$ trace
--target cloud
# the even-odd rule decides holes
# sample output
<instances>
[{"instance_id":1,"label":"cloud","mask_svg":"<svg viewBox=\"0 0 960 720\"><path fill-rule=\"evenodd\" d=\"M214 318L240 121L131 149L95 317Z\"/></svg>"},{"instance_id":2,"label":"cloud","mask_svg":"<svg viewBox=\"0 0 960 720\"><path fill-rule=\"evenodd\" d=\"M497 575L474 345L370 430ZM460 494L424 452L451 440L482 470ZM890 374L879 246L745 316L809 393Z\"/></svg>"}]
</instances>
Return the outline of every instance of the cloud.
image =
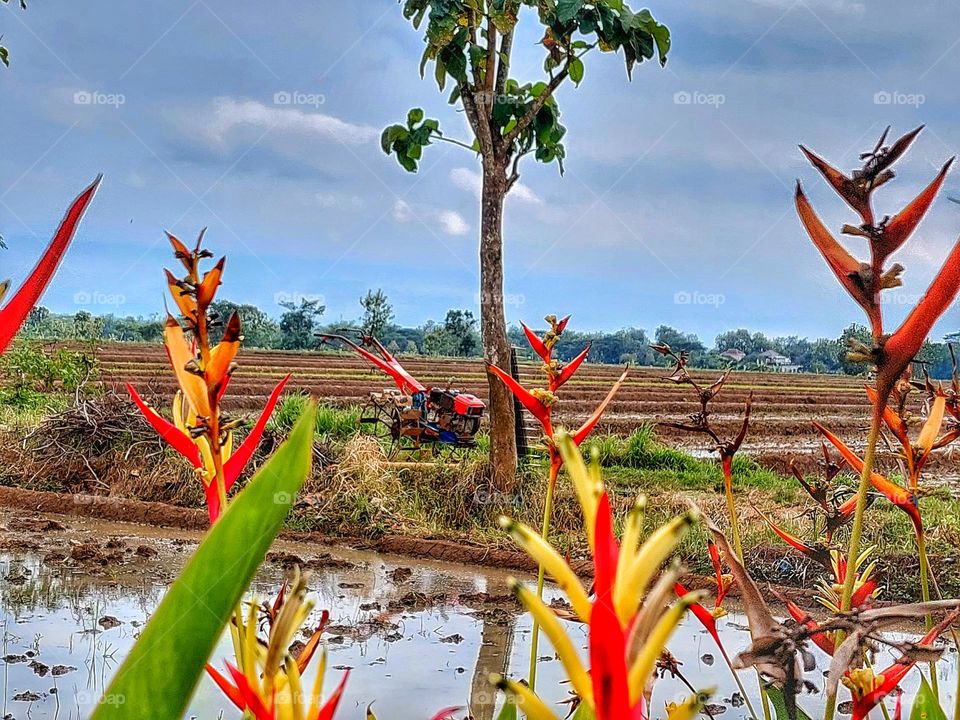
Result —
<instances>
[{"instance_id":1,"label":"cloud","mask_svg":"<svg viewBox=\"0 0 960 720\"><path fill-rule=\"evenodd\" d=\"M380 134L379 130L370 126L354 124L328 114L284 106L272 106L253 100L239 100L229 97L214 98L212 118L207 125L206 133L210 139L222 143L233 130L243 127L250 127L283 131L317 136L351 145L359 145L374 141Z\"/></svg>"},{"instance_id":2,"label":"cloud","mask_svg":"<svg viewBox=\"0 0 960 720\"><path fill-rule=\"evenodd\" d=\"M314 195L317 202L322 208L355 209L360 209L363 205L363 199L356 195L348 195L318 192Z\"/></svg>"},{"instance_id":3,"label":"cloud","mask_svg":"<svg viewBox=\"0 0 960 720\"><path fill-rule=\"evenodd\" d=\"M471 193L479 200L482 193L482 174L465 167L451 169L450 178L456 187ZM507 197L526 203L538 205L544 203L530 187L518 182L513 187Z\"/></svg>"},{"instance_id":4,"label":"cloud","mask_svg":"<svg viewBox=\"0 0 960 720\"><path fill-rule=\"evenodd\" d=\"M452 210L440 210L425 208L420 208L415 211L411 205L403 200L398 199L394 204L392 211L392 216L395 222L404 223L418 220L426 224L431 223L438 225L441 231L448 235L459 236L467 234L471 227L460 214Z\"/></svg>"}]
</instances>

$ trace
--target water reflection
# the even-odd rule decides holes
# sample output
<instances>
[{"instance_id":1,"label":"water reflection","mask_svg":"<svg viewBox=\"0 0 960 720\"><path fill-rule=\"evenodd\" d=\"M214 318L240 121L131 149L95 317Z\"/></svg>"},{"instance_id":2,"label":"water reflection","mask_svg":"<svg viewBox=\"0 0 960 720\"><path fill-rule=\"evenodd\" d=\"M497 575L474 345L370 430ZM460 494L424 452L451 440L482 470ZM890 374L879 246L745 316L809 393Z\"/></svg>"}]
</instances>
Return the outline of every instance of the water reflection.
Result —
<instances>
[{"instance_id":1,"label":"water reflection","mask_svg":"<svg viewBox=\"0 0 960 720\"><path fill-rule=\"evenodd\" d=\"M527 616L518 616L505 594L505 574L467 568L285 543L277 550L313 565L310 585L319 607L330 609L328 688L338 673L352 667L339 718L362 718L369 702L384 720L421 720L444 706L466 706L477 720L493 720L501 701L486 682L490 673L526 674L531 627ZM42 550L8 550L0 555L0 608L2 612L3 699L0 717L76 719L87 717L163 594L167 584L192 551L192 542L156 536L150 540L159 553L149 559L93 568L44 561ZM669 646L694 686L718 685L714 715L733 720L747 717L746 707L736 705L734 684L712 640L692 618L683 623ZM559 662L552 657L548 643L541 643L544 653L537 687L548 702L561 702L569 696ZM204 679L191 703L188 718L238 717L212 684ZM125 538L134 546L146 529L83 522L72 524L69 534ZM733 612L721 622L721 631L733 655L749 643L743 616ZM258 600L273 595L283 574L280 562L266 564L254 587ZM656 685L653 717L661 717L664 704L686 695L682 684L668 679ZM946 707L956 667L955 653L939 666ZM801 697L801 706L815 717L822 707L822 693ZM808 676L821 691L828 658L817 653L818 670ZM212 658L219 665L232 654L226 636ZM586 629L572 624L575 643L586 653ZM908 694L916 687L919 676L915 670L905 683ZM883 651L875 662L882 668L893 658ZM756 679L745 673L747 688L756 688Z\"/></svg>"}]
</instances>

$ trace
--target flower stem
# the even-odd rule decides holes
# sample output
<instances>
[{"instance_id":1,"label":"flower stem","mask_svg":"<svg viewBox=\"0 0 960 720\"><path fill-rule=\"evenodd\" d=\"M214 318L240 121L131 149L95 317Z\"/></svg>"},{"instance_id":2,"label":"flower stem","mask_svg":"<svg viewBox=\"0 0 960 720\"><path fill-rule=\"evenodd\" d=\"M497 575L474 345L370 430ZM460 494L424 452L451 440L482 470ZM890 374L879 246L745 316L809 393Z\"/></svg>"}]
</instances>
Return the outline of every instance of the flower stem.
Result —
<instances>
[{"instance_id":1,"label":"flower stem","mask_svg":"<svg viewBox=\"0 0 960 720\"><path fill-rule=\"evenodd\" d=\"M544 540L548 540L551 522L554 492L561 464L559 452L551 442L550 449L550 468L548 486L545 501L541 536ZM540 626L535 618L532 627L531 647L528 679L528 683L531 690L535 690ZM542 599L545 580L545 568L541 563L538 568L537 591L537 599Z\"/></svg>"},{"instance_id":2,"label":"flower stem","mask_svg":"<svg viewBox=\"0 0 960 720\"><path fill-rule=\"evenodd\" d=\"M856 578L856 563L860 553L860 547L864 524L864 519L875 461L884 410L889 392L882 392L878 387L877 400L873 408L871 423L857 495L857 501L849 543L847 566L841 598L841 611L846 612L850 611ZM836 691L829 693L826 699L825 720L832 720L836 709Z\"/></svg>"},{"instance_id":3,"label":"flower stem","mask_svg":"<svg viewBox=\"0 0 960 720\"><path fill-rule=\"evenodd\" d=\"M925 536L923 532L919 532L916 537L918 552L920 563L920 575L922 598L925 603L931 600L929 580L929 561L926 550ZM931 686L935 695L939 697L938 681L935 662L929 663L931 679ZM925 627L928 632L933 628L933 619L931 614L925 615Z\"/></svg>"}]
</instances>

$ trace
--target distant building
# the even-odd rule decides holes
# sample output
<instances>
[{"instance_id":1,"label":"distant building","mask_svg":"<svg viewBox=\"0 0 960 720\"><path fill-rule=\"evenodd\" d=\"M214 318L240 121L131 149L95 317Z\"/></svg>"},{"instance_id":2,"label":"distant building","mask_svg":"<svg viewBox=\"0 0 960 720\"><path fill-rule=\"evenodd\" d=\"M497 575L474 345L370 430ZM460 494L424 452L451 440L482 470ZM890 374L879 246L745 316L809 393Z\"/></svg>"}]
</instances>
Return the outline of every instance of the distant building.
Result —
<instances>
[{"instance_id":1,"label":"distant building","mask_svg":"<svg viewBox=\"0 0 960 720\"><path fill-rule=\"evenodd\" d=\"M760 353L757 357L759 362L779 372L796 373L801 371L801 367L793 362L790 358L772 349Z\"/></svg>"},{"instance_id":2,"label":"distant building","mask_svg":"<svg viewBox=\"0 0 960 720\"><path fill-rule=\"evenodd\" d=\"M735 363L739 363L746 357L746 353L736 348L730 348L720 353L720 357L731 361Z\"/></svg>"}]
</instances>

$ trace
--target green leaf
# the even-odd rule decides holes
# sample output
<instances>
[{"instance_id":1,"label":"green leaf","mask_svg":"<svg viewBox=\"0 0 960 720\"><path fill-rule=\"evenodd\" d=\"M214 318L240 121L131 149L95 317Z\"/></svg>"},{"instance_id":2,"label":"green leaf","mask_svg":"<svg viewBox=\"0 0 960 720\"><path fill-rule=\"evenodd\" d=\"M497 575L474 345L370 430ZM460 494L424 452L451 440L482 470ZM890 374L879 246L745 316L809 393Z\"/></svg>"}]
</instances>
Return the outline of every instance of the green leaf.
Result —
<instances>
[{"instance_id":1,"label":"green leaf","mask_svg":"<svg viewBox=\"0 0 960 720\"><path fill-rule=\"evenodd\" d=\"M578 705L571 718L571 720L595 720L595 714L587 703L581 702Z\"/></svg>"},{"instance_id":2,"label":"green leaf","mask_svg":"<svg viewBox=\"0 0 960 720\"><path fill-rule=\"evenodd\" d=\"M407 120L407 126L411 129L418 123L423 120L424 115L424 111L420 108L412 108L408 113Z\"/></svg>"},{"instance_id":3,"label":"green leaf","mask_svg":"<svg viewBox=\"0 0 960 720\"><path fill-rule=\"evenodd\" d=\"M505 702L500 712L497 716L497 720L518 720L518 715L517 708L512 699L508 697Z\"/></svg>"},{"instance_id":4,"label":"green leaf","mask_svg":"<svg viewBox=\"0 0 960 720\"><path fill-rule=\"evenodd\" d=\"M0 61L7 67L9 67L9 56L8 52L6 48L0 45Z\"/></svg>"},{"instance_id":5,"label":"green leaf","mask_svg":"<svg viewBox=\"0 0 960 720\"><path fill-rule=\"evenodd\" d=\"M579 85L583 78L584 72L584 62L579 58L574 58L570 63L569 74L570 78L574 83L575 85Z\"/></svg>"},{"instance_id":6,"label":"green leaf","mask_svg":"<svg viewBox=\"0 0 960 720\"><path fill-rule=\"evenodd\" d=\"M764 685L768 697L774 709L777 720L791 720L787 708L786 703L782 689L772 685ZM798 706L796 708L796 720L811 720L810 716Z\"/></svg>"},{"instance_id":7,"label":"green leaf","mask_svg":"<svg viewBox=\"0 0 960 720\"><path fill-rule=\"evenodd\" d=\"M910 713L910 720L946 720L946 715L940 704L936 695L933 691L924 674L921 671L921 684Z\"/></svg>"},{"instance_id":8,"label":"green leaf","mask_svg":"<svg viewBox=\"0 0 960 720\"><path fill-rule=\"evenodd\" d=\"M559 22L565 24L572 21L583 6L585 0L558 0L556 7L556 17Z\"/></svg>"},{"instance_id":9,"label":"green leaf","mask_svg":"<svg viewBox=\"0 0 960 720\"><path fill-rule=\"evenodd\" d=\"M396 141L407 136L408 132L404 126L396 124L384 129L381 136L381 148L385 154L390 154Z\"/></svg>"},{"instance_id":10,"label":"green leaf","mask_svg":"<svg viewBox=\"0 0 960 720\"><path fill-rule=\"evenodd\" d=\"M132 650L107 689L93 715L93 720L121 719L166 720L183 716L205 666L225 627L269 549L310 469L316 407L312 403L298 420L289 437L229 505L225 512L209 531L182 572L163 598Z\"/></svg>"}]
</instances>

